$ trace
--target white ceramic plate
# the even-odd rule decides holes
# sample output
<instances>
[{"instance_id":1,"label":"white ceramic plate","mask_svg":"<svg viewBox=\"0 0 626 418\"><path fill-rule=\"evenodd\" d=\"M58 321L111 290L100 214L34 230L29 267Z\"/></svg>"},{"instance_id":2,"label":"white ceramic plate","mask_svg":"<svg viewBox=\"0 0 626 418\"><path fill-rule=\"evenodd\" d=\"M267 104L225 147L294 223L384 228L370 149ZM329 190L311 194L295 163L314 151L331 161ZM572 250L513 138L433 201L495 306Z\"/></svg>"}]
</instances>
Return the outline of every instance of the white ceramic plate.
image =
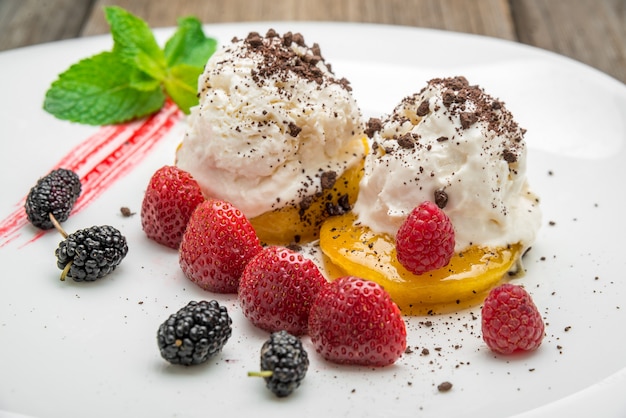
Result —
<instances>
[{"instance_id":1,"label":"white ceramic plate","mask_svg":"<svg viewBox=\"0 0 626 418\"><path fill-rule=\"evenodd\" d=\"M532 294L547 322L546 337L539 350L527 356L499 357L490 353L480 337L479 306L449 315L407 318L408 344L413 350L391 367L376 370L331 365L318 357L305 337L312 364L304 383L291 397L279 400L264 388L262 380L247 377L247 371L258 369L260 347L267 334L253 328L241 314L235 297L206 293L185 279L179 268L176 252L161 247L144 238L138 214L124 218L119 211L123 205L138 213L149 177L160 166L171 163L185 123L180 122L148 152L144 150L111 173L124 173L117 181L108 180L63 226L70 231L96 224L111 224L124 232L131 251L116 272L95 283L60 282L53 252L61 238L55 231L40 235L30 225L8 227L7 218L18 212L29 188L67 155L80 156L76 148L88 138L102 139L102 129L58 121L40 109L45 91L57 74L79 59L111 47L109 36L54 43L0 53L1 203L2 231L0 297L0 408L5 415L119 417L223 416L230 413L252 416L481 416L548 416L552 414L624 416L626 317L623 244L620 239L626 230L622 182L626 175L626 89L623 84L579 63L529 47L488 38L411 28L347 24L295 23L249 23L206 27L206 33L224 42L253 30L301 31L308 43L317 42L338 75L348 77L367 117L390 111L401 98L422 88L429 78L461 74L504 101L528 132L530 183L542 198L544 221L536 243L526 259L527 276L520 280ZM157 325L190 300L217 298L231 310L235 332L221 354L204 365L191 368L170 366L160 357L156 343ZM114 165L107 159L101 168L79 167L101 177ZM443 394L436 387L446 380L454 386ZM170 33L170 29L157 32L161 43ZM98 150L117 162L115 151ZM90 164L102 157L97 154L87 157Z\"/></svg>"}]
</instances>

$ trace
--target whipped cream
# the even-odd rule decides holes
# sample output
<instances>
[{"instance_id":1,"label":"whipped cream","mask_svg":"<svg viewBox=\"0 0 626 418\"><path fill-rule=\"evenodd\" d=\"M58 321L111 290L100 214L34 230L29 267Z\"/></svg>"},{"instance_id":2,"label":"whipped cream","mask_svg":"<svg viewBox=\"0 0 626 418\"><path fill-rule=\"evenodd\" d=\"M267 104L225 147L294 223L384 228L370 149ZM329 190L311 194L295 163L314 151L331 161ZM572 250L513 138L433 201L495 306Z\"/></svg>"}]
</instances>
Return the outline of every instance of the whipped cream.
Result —
<instances>
[{"instance_id":1,"label":"whipped cream","mask_svg":"<svg viewBox=\"0 0 626 418\"><path fill-rule=\"evenodd\" d=\"M301 34L288 33L281 36L271 30L264 36L251 32L246 39L236 39L220 48L209 60L199 80L199 105L191 109L186 134L176 156L177 166L187 171L197 180L206 196L230 201L250 218L288 205L297 205L305 199L318 194L328 185L326 179L335 178L364 158L364 125L360 109L352 95L349 81L337 78L322 56L318 44L307 47Z\"/></svg>"},{"instance_id":2,"label":"whipped cream","mask_svg":"<svg viewBox=\"0 0 626 418\"><path fill-rule=\"evenodd\" d=\"M359 222L369 227L375 232L395 237L396 232L411 210L426 200L434 201L448 214L455 228L456 253L472 245L499 247L519 243L526 249L534 240L542 219L537 196L530 191L526 176L526 145L523 138L525 131L520 128L502 102L490 97L479 87L470 85L464 77L431 80L421 92L405 98L384 120L373 119L368 122L368 134L371 138L372 148L365 161L365 171L354 210Z\"/></svg>"}]
</instances>

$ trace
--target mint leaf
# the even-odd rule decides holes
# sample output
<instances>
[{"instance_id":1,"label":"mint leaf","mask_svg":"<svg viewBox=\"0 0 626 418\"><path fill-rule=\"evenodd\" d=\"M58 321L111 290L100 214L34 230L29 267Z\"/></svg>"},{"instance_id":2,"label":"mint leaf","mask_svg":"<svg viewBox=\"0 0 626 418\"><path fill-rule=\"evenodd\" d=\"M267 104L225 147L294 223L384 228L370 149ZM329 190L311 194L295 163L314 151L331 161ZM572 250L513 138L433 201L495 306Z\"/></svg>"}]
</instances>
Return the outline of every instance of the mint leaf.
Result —
<instances>
[{"instance_id":1,"label":"mint leaf","mask_svg":"<svg viewBox=\"0 0 626 418\"><path fill-rule=\"evenodd\" d=\"M46 93L43 108L57 118L85 124L98 125L119 123L145 116L157 111L163 106L167 93L184 113L189 113L190 107L197 104L197 81L207 61L217 48L217 41L204 35L200 21L195 16L179 19L177 30L167 42L165 48L161 49L146 22L117 6L104 7L114 41L113 50L80 61L61 74Z\"/></svg>"},{"instance_id":2,"label":"mint leaf","mask_svg":"<svg viewBox=\"0 0 626 418\"><path fill-rule=\"evenodd\" d=\"M165 46L164 51L166 62L168 67L172 67L180 64L185 64L197 67L200 69L199 75L208 59L215 51L217 47L217 42L215 39L206 37L203 31L201 22L196 17L186 17L178 20L178 28L174 35L168 40Z\"/></svg>"},{"instance_id":3,"label":"mint leaf","mask_svg":"<svg viewBox=\"0 0 626 418\"><path fill-rule=\"evenodd\" d=\"M152 32L146 22L123 9L116 6L105 7L105 12L106 18L110 25L112 34L114 41L114 51L125 61L154 78L161 81L165 76L166 63L164 54L156 41Z\"/></svg>"},{"instance_id":4,"label":"mint leaf","mask_svg":"<svg viewBox=\"0 0 626 418\"><path fill-rule=\"evenodd\" d=\"M184 113L188 114L191 107L198 104L197 87L199 73L198 68L184 64L179 64L169 69L169 75L164 81L164 86L168 95Z\"/></svg>"},{"instance_id":5,"label":"mint leaf","mask_svg":"<svg viewBox=\"0 0 626 418\"><path fill-rule=\"evenodd\" d=\"M44 104L45 110L60 119L91 125L104 125L122 122L150 114L160 109L164 104L165 96L161 89L157 89L150 91L141 91L131 87L131 76L134 67L124 63L115 52L104 52L89 58L82 60L61 74L46 93Z\"/></svg>"},{"instance_id":6,"label":"mint leaf","mask_svg":"<svg viewBox=\"0 0 626 418\"><path fill-rule=\"evenodd\" d=\"M138 90L145 91L150 91L161 88L162 81L153 78L147 74L135 68L133 68L130 74L130 87Z\"/></svg>"}]
</instances>

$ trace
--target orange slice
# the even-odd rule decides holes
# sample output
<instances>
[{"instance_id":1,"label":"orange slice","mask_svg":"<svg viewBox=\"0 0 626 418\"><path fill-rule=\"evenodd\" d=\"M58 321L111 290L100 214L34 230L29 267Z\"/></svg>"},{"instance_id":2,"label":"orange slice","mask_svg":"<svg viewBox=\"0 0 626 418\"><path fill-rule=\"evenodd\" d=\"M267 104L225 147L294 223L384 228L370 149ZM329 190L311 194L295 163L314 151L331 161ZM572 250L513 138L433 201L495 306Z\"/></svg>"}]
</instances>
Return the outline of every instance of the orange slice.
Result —
<instances>
[{"instance_id":1,"label":"orange slice","mask_svg":"<svg viewBox=\"0 0 626 418\"><path fill-rule=\"evenodd\" d=\"M360 180L363 174L363 159L338 177L332 187L324 190L318 195L313 197L306 207L301 206L288 206L262 214L250 220L263 244L286 245L295 243L304 244L318 239L320 227L327 218L338 211L346 210L354 204L358 194ZM362 142L365 153L367 152L367 144L364 138Z\"/></svg>"},{"instance_id":2,"label":"orange slice","mask_svg":"<svg viewBox=\"0 0 626 418\"><path fill-rule=\"evenodd\" d=\"M472 305L487 291L499 283L506 274L514 269L521 255L521 245L517 244L504 248L491 248L472 246L466 251L455 254L447 266L421 275L415 275L406 270L397 260L394 239L386 235L375 234L367 227L355 225L355 215L353 213L327 219L322 226L320 233L320 247L326 258L325 262L329 264L328 271L333 271L334 279L340 275L354 275L377 282L384 287L405 314L419 314L446 311Z\"/></svg>"}]
</instances>

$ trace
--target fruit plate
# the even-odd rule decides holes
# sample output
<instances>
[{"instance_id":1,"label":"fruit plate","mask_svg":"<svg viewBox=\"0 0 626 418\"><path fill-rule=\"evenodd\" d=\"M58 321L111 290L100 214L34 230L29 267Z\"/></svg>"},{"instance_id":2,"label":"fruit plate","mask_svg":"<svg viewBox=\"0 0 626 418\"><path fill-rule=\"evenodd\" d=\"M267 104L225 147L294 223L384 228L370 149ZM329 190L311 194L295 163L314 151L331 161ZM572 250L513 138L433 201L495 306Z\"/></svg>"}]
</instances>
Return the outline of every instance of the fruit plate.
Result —
<instances>
[{"instance_id":1,"label":"fruit plate","mask_svg":"<svg viewBox=\"0 0 626 418\"><path fill-rule=\"evenodd\" d=\"M3 131L0 176L2 183L0 256L4 272L0 287L0 416L65 417L197 416L236 413L258 416L513 416L540 417L558 414L617 416L626 415L624 334L626 283L622 279L626 261L616 240L626 229L623 194L617 186L626 175L626 88L622 83L572 60L530 47L484 37L402 27L338 23L266 22L207 26L204 31L223 43L254 30L300 31L308 43L317 42L338 76L347 77L366 117L391 111L400 98L421 89L430 78L462 75L504 101L527 132L529 181L542 200L544 219L536 243L525 258L526 276L513 282L525 285L546 320L546 337L538 351L522 356L496 356L487 349L480 336L480 305L446 314L406 318L409 350L394 366L379 369L339 366L325 362L313 350L307 336L303 340L312 361L304 384L286 399L275 398L258 378L247 377L247 371L259 369L259 348L268 335L250 325L242 315L236 297L204 292L182 276L176 252L149 241L142 232L139 214L143 193L154 170L171 162L186 121L170 106L153 118L115 127L90 127L58 121L41 109L45 91L56 75L81 58L111 48L110 36L65 41L0 53L1 124ZM53 253L61 238L56 232L41 233L26 223L21 208L30 186L54 167L65 164L74 166L87 180L82 200L64 226L69 231L97 224L110 224L121 230L129 242L129 254L115 273L94 283L61 282ZM155 334L160 323L190 300L216 299L228 307L235 329L223 351L204 365L186 368L169 365L159 356ZM156 30L160 43L171 34L171 29ZM443 381L453 384L448 392L437 389Z\"/></svg>"}]
</instances>

